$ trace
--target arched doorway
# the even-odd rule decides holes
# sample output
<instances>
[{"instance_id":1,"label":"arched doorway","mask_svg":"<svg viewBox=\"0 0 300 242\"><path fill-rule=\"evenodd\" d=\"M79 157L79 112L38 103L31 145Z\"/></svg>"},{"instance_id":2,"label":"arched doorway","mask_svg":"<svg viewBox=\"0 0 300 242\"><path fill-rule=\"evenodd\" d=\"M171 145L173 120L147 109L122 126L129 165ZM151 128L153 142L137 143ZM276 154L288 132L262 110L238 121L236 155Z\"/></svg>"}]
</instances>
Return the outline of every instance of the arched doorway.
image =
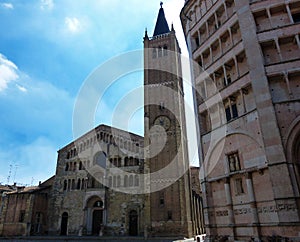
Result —
<instances>
[{"instance_id":1,"label":"arched doorway","mask_svg":"<svg viewBox=\"0 0 300 242\"><path fill-rule=\"evenodd\" d=\"M102 229L103 223L103 202L100 200L99 200L95 202L93 207L92 232L93 235L99 235L100 230Z\"/></svg>"},{"instance_id":2,"label":"arched doorway","mask_svg":"<svg viewBox=\"0 0 300 242\"><path fill-rule=\"evenodd\" d=\"M62 214L61 225L61 230L60 235L67 235L68 227L68 214L69 213L65 212Z\"/></svg>"},{"instance_id":3,"label":"arched doorway","mask_svg":"<svg viewBox=\"0 0 300 242\"><path fill-rule=\"evenodd\" d=\"M131 210L129 214L129 235L132 236L137 236L138 234L138 215L136 211L135 210Z\"/></svg>"}]
</instances>

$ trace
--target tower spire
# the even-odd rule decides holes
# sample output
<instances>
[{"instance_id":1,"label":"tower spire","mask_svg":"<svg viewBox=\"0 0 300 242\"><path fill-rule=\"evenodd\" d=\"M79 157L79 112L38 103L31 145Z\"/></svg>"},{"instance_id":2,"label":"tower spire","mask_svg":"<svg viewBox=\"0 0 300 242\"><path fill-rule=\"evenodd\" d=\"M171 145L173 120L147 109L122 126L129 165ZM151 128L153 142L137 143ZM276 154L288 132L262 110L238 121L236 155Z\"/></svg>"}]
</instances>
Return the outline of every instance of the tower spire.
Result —
<instances>
[{"instance_id":1,"label":"tower spire","mask_svg":"<svg viewBox=\"0 0 300 242\"><path fill-rule=\"evenodd\" d=\"M167 21L165 17L164 10L162 6L163 4L163 2L160 2L161 9L160 7L159 12L153 36L161 35L162 34L169 33L170 31Z\"/></svg>"}]
</instances>

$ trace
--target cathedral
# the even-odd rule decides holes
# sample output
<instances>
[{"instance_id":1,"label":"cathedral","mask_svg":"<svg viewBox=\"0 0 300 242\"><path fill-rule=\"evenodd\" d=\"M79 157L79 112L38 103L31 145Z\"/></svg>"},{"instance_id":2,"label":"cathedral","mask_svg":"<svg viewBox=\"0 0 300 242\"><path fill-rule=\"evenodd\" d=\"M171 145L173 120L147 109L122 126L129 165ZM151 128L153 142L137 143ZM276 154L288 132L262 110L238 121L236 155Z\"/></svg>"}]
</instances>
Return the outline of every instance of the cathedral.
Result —
<instances>
[{"instance_id":1,"label":"cathedral","mask_svg":"<svg viewBox=\"0 0 300 242\"><path fill-rule=\"evenodd\" d=\"M58 151L56 175L47 182L40 184L38 188L28 189L21 189L7 194L3 201L3 214L0 229L0 235L30 235L47 234L51 236L125 236L154 237L168 237L177 238L190 237L197 233L203 232L202 200L198 176L199 168L189 166L186 131L183 86L180 53L180 49L173 26L169 28L161 3L153 36L149 37L146 30L144 38L144 137L105 125L100 125L75 140ZM13 202L19 204L16 213L9 204ZM44 205L38 210L31 208L40 203ZM48 203L46 207L41 198L47 197ZM31 207L26 205L29 200L34 201ZM192 184L191 173L194 177ZM13 217L9 221L6 217Z\"/></svg>"},{"instance_id":2,"label":"cathedral","mask_svg":"<svg viewBox=\"0 0 300 242\"><path fill-rule=\"evenodd\" d=\"M33 235L74 236L103 236L107 237L134 236L145 239L159 237L181 239L206 233L206 241L300 241L300 86L300 0L185 0L180 17L190 57L194 104L199 129L198 134L200 167L190 167L189 162L181 60L181 52L173 25L169 26L161 3L153 35L146 31L143 39L144 49L144 137L105 125L99 125L58 151L56 175L35 187L0 186L0 236Z\"/></svg>"}]
</instances>

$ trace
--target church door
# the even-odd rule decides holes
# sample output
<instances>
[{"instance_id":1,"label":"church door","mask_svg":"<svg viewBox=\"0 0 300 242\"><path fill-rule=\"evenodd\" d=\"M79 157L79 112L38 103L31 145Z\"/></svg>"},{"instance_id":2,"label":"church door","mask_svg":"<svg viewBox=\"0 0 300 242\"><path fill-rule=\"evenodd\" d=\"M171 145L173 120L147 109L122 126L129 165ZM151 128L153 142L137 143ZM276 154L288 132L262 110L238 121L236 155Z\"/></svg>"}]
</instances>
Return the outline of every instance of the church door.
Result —
<instances>
[{"instance_id":1,"label":"church door","mask_svg":"<svg viewBox=\"0 0 300 242\"><path fill-rule=\"evenodd\" d=\"M132 210L129 215L129 235L132 236L137 236L138 234L138 216L136 211L134 210Z\"/></svg>"},{"instance_id":2,"label":"church door","mask_svg":"<svg viewBox=\"0 0 300 242\"><path fill-rule=\"evenodd\" d=\"M66 212L65 211L62 215L61 226L61 233L59 234L63 235L67 235L68 225L68 213Z\"/></svg>"},{"instance_id":3,"label":"church door","mask_svg":"<svg viewBox=\"0 0 300 242\"><path fill-rule=\"evenodd\" d=\"M93 214L92 233L94 235L99 235L99 231L100 231L103 220L103 210L94 210Z\"/></svg>"}]
</instances>

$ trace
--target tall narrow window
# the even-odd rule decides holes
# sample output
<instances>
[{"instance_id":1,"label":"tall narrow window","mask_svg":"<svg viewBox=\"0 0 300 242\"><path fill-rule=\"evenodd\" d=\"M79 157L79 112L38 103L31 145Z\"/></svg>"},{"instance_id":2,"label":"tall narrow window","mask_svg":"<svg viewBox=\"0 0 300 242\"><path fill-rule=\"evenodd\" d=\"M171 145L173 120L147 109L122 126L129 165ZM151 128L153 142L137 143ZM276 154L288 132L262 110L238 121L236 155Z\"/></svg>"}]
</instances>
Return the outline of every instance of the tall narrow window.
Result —
<instances>
[{"instance_id":1,"label":"tall narrow window","mask_svg":"<svg viewBox=\"0 0 300 242\"><path fill-rule=\"evenodd\" d=\"M244 190L243 186L243 182L242 178L237 178L239 179L235 179L235 183L236 195L241 195L245 193Z\"/></svg>"},{"instance_id":2,"label":"tall narrow window","mask_svg":"<svg viewBox=\"0 0 300 242\"><path fill-rule=\"evenodd\" d=\"M165 45L163 48L163 55L166 56L168 55L168 47Z\"/></svg>"},{"instance_id":3,"label":"tall narrow window","mask_svg":"<svg viewBox=\"0 0 300 242\"><path fill-rule=\"evenodd\" d=\"M229 121L238 117L238 111L237 106L235 102L230 100L229 104L225 106L226 120Z\"/></svg>"},{"instance_id":4,"label":"tall narrow window","mask_svg":"<svg viewBox=\"0 0 300 242\"><path fill-rule=\"evenodd\" d=\"M227 155L228 165L229 163L229 168L230 172L233 172L241 170L240 160L239 157L238 152L237 152Z\"/></svg>"},{"instance_id":5,"label":"tall narrow window","mask_svg":"<svg viewBox=\"0 0 300 242\"><path fill-rule=\"evenodd\" d=\"M152 57L153 59L157 58L157 51L155 47L152 52Z\"/></svg>"},{"instance_id":6,"label":"tall narrow window","mask_svg":"<svg viewBox=\"0 0 300 242\"><path fill-rule=\"evenodd\" d=\"M20 223L24 222L25 218L25 210L21 210L20 213L19 218L19 222L22 222Z\"/></svg>"}]
</instances>

